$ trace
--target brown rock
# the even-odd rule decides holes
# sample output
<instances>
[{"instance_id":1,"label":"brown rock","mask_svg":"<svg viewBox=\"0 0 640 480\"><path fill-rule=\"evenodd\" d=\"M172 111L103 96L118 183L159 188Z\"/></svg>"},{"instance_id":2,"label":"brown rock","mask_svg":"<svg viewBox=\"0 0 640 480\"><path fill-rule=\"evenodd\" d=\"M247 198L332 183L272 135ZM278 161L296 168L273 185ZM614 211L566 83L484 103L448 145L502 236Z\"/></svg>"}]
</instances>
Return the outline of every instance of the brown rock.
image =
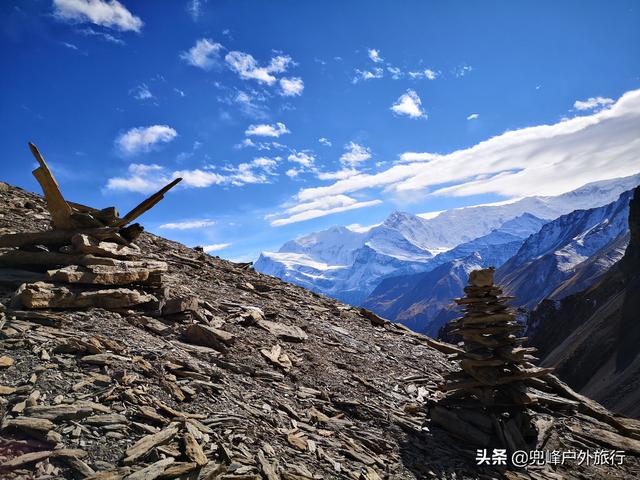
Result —
<instances>
[{"instance_id":1,"label":"brown rock","mask_svg":"<svg viewBox=\"0 0 640 480\"><path fill-rule=\"evenodd\" d=\"M47 275L50 281L54 281L75 284L118 285L126 285L134 283L146 283L150 278L167 270L167 265L162 262L119 261L115 266L105 265L92 265L86 266L72 265L62 268L48 271Z\"/></svg>"},{"instance_id":2,"label":"brown rock","mask_svg":"<svg viewBox=\"0 0 640 480\"><path fill-rule=\"evenodd\" d=\"M102 257L122 258L126 258L138 255L140 253L139 249L129 246L120 245L115 243L98 240L86 234L76 234L70 239L74 247L78 252L91 254Z\"/></svg>"},{"instance_id":3,"label":"brown rock","mask_svg":"<svg viewBox=\"0 0 640 480\"><path fill-rule=\"evenodd\" d=\"M186 457L200 466L204 466L208 463L208 459L205 455L201 446L192 434L186 431L183 437L184 449L184 453Z\"/></svg>"},{"instance_id":4,"label":"brown rock","mask_svg":"<svg viewBox=\"0 0 640 480\"><path fill-rule=\"evenodd\" d=\"M155 434L149 435L144 437L126 450L126 457L123 462L126 464L131 464L142 457L152 449L158 446L169 442L177 434L179 429L177 424L171 424L170 426Z\"/></svg>"},{"instance_id":5,"label":"brown rock","mask_svg":"<svg viewBox=\"0 0 640 480\"><path fill-rule=\"evenodd\" d=\"M13 358L6 356L0 356L0 368L6 368L11 366L15 363L14 362Z\"/></svg>"},{"instance_id":6,"label":"brown rock","mask_svg":"<svg viewBox=\"0 0 640 480\"><path fill-rule=\"evenodd\" d=\"M130 289L123 288L98 290L78 290L43 282L37 282L32 284L28 284L20 294L19 299L26 308L38 309L45 308L80 308L95 307L109 309L123 309L155 300L154 296Z\"/></svg>"},{"instance_id":7,"label":"brown rock","mask_svg":"<svg viewBox=\"0 0 640 480\"><path fill-rule=\"evenodd\" d=\"M169 457L158 461L125 477L125 480L154 480L161 476L164 472L166 468L176 461L173 457Z\"/></svg>"},{"instance_id":8,"label":"brown rock","mask_svg":"<svg viewBox=\"0 0 640 480\"><path fill-rule=\"evenodd\" d=\"M185 338L190 342L199 345L214 348L220 350L224 350L226 346L232 344L234 340L233 334L219 329L200 324L194 324L189 327L185 333Z\"/></svg>"},{"instance_id":9,"label":"brown rock","mask_svg":"<svg viewBox=\"0 0 640 480\"><path fill-rule=\"evenodd\" d=\"M308 335L299 327L291 325L287 325L267 320L260 320L256 324L274 335L284 340L294 342L302 342L308 340Z\"/></svg>"},{"instance_id":10,"label":"brown rock","mask_svg":"<svg viewBox=\"0 0 640 480\"><path fill-rule=\"evenodd\" d=\"M174 298L167 301L162 310L162 315L170 315L187 311L197 311L199 308L199 303L197 297L193 296L188 296L184 297Z\"/></svg>"}]
</instances>

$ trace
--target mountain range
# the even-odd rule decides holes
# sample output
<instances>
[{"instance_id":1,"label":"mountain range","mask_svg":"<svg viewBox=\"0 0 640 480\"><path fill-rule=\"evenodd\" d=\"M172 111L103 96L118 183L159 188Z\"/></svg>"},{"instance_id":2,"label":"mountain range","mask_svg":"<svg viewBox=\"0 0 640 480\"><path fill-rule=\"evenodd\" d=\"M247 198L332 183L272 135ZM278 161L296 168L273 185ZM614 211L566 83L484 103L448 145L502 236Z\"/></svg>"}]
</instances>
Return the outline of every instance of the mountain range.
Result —
<instances>
[{"instance_id":1,"label":"mountain range","mask_svg":"<svg viewBox=\"0 0 640 480\"><path fill-rule=\"evenodd\" d=\"M640 339L640 324L637 319L640 308L640 198L640 186L630 203L628 220L629 232L624 238L628 245L621 259L587 287L560 300L544 299L529 316L527 326L530 343L535 346L544 366L553 367L558 374L575 389L622 414L640 416L640 357L637 352Z\"/></svg>"},{"instance_id":2,"label":"mountain range","mask_svg":"<svg viewBox=\"0 0 640 480\"><path fill-rule=\"evenodd\" d=\"M449 301L465 282L467 273L475 267L492 265L498 267L518 253L528 237L540 231L544 224L577 210L587 210L609 204L640 183L640 174L632 176L590 183L573 191L559 195L526 197L512 202L461 208L423 216L394 211L383 223L363 232L339 226L304 236L286 243L276 252L263 252L253 267L259 271L355 305L364 305L378 313L400 321L414 329L432 334L438 329L424 324L427 317L441 325L454 314L446 311ZM568 294L580 286L579 278L588 279L619 259L625 244L619 238L617 244L599 245L600 258L588 267L579 264L577 255L556 263L575 274L575 288L564 291ZM587 256L579 238L572 247L558 254L576 254L585 262L596 252ZM580 224L595 227L596 212L590 221L574 218L579 225L572 230L580 230ZM597 236L597 228L590 234L584 232L588 247L595 246L594 240ZM555 223L554 229L572 228ZM415 274L420 274L421 288L416 282ZM600 226L608 233L618 230ZM527 302L534 302L539 294L535 294ZM557 235L557 231L548 229L547 234ZM548 246L557 245L549 239ZM500 273L504 279L506 274L503 269ZM533 253L526 250L522 256ZM513 280L513 289L519 284Z\"/></svg>"}]
</instances>

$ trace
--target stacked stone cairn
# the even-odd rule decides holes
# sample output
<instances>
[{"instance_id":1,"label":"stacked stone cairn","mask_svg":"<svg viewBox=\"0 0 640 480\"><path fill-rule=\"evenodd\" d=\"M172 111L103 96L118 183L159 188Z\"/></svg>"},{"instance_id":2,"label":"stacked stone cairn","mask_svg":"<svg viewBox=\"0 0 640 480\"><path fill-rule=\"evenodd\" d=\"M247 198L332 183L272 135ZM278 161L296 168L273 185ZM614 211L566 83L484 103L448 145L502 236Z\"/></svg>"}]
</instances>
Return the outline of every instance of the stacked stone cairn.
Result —
<instances>
[{"instance_id":1,"label":"stacked stone cairn","mask_svg":"<svg viewBox=\"0 0 640 480\"><path fill-rule=\"evenodd\" d=\"M162 297L162 273L167 270L167 263L144 259L143 253L133 242L144 230L139 224L131 222L158 203L167 191L181 180L176 179L121 218L114 206L100 210L64 200L52 173L38 150L33 144L29 145L40 166L32 172L42 187L50 216L52 229L44 231L0 234L0 264L4 277L10 276L25 280L13 297L12 308L40 309L73 309L94 307L117 311L141 305L156 310L162 308L157 298Z\"/></svg>"},{"instance_id":2,"label":"stacked stone cairn","mask_svg":"<svg viewBox=\"0 0 640 480\"><path fill-rule=\"evenodd\" d=\"M494 268L472 271L469 276L469 285L464 289L466 296L455 300L464 310L464 316L451 322L450 334L462 336L461 348L451 356L460 363L461 370L449 374L441 388L446 392L443 398L431 405L430 412L433 423L477 446L507 449L511 451L527 449L535 442L536 436L527 407L536 402L536 396L529 393L526 382L549 373L551 369L537 368L530 362L537 359L531 355L536 349L523 346L527 338L514 335L524 327L516 321L515 315L507 303L510 297L502 296L502 290L493 284Z\"/></svg>"}]
</instances>

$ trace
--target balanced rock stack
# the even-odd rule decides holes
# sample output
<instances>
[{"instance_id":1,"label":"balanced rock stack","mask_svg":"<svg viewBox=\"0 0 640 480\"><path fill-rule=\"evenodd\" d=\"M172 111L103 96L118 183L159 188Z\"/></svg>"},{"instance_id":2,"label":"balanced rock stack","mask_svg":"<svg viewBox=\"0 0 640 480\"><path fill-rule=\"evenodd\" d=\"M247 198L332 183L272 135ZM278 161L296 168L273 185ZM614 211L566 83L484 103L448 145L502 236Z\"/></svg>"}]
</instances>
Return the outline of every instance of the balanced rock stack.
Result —
<instances>
[{"instance_id":1,"label":"balanced rock stack","mask_svg":"<svg viewBox=\"0 0 640 480\"><path fill-rule=\"evenodd\" d=\"M528 442L526 438L536 438L526 414L526 407L537 401L537 397L529 393L526 380L545 375L552 369L538 368L529 362L537 359L531 355L537 349L523 347L527 337L518 337L514 334L524 328L517 321L507 302L510 297L502 296L502 290L493 284L494 268L472 271L469 276L469 285L464 289L466 297L454 300L465 309L464 316L451 322L451 334L461 336L463 340L463 349L454 354L454 359L459 360L461 370L448 375L442 389L448 393L431 411L433 421L451 432L464 436L473 443L484 446L504 446L513 450L525 447Z\"/></svg>"},{"instance_id":2,"label":"balanced rock stack","mask_svg":"<svg viewBox=\"0 0 640 480\"><path fill-rule=\"evenodd\" d=\"M121 219L113 206L100 210L64 200L54 177L38 150L33 144L28 144L40 165L33 173L43 190L52 225L52 230L34 232L8 233L0 236L0 267L3 271L3 278L10 276L23 282L13 298L12 307L32 309L99 307L110 310L124 309L143 304L157 309L161 307L153 291L161 293L161 274L167 270L167 263L157 261L143 260L140 249L132 243L144 230L139 224L129 224L135 219L158 203L166 192L181 180L178 178L144 201Z\"/></svg>"}]
</instances>

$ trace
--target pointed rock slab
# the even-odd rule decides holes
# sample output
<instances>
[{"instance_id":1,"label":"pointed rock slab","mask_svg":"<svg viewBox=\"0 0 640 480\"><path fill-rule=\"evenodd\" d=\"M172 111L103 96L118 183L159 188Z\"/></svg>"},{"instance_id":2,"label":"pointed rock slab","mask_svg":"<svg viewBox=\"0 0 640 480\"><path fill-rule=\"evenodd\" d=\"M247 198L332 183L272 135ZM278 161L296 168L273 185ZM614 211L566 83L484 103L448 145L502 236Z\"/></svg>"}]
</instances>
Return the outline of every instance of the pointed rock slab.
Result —
<instances>
[{"instance_id":1,"label":"pointed rock slab","mask_svg":"<svg viewBox=\"0 0 640 480\"><path fill-rule=\"evenodd\" d=\"M262 355L263 355L273 363L281 367L286 371L290 370L292 366L292 362L286 353L283 353L281 345L275 345L270 349L261 349L260 351Z\"/></svg>"},{"instance_id":2,"label":"pointed rock slab","mask_svg":"<svg viewBox=\"0 0 640 480\"><path fill-rule=\"evenodd\" d=\"M89 416L93 413L93 409L87 406L75 405L35 405L26 408L25 413L30 417L46 419L51 421L74 420Z\"/></svg>"},{"instance_id":3,"label":"pointed rock slab","mask_svg":"<svg viewBox=\"0 0 640 480\"><path fill-rule=\"evenodd\" d=\"M0 368L6 368L11 366L15 363L14 362L13 358L6 356L0 356Z\"/></svg>"},{"instance_id":4,"label":"pointed rock slab","mask_svg":"<svg viewBox=\"0 0 640 480\"><path fill-rule=\"evenodd\" d=\"M187 458L195 463L200 466L204 466L209 462L201 446L196 439L191 433L187 432L183 436L184 448L184 453Z\"/></svg>"},{"instance_id":5,"label":"pointed rock slab","mask_svg":"<svg viewBox=\"0 0 640 480\"><path fill-rule=\"evenodd\" d=\"M119 245L119 244L112 242L101 241L86 234L76 234L71 239L72 245L74 246L75 250L81 253L86 253L101 257L122 258L129 258L134 257L140 254L139 248L132 246Z\"/></svg>"},{"instance_id":6,"label":"pointed rock slab","mask_svg":"<svg viewBox=\"0 0 640 480\"><path fill-rule=\"evenodd\" d=\"M84 450L76 449L60 449L58 450L52 450L33 452L27 453L14 458L0 465L0 469L14 469L32 463L41 461L45 459L54 457L61 458L67 457L80 458L86 456L87 454Z\"/></svg>"},{"instance_id":7,"label":"pointed rock slab","mask_svg":"<svg viewBox=\"0 0 640 480\"><path fill-rule=\"evenodd\" d=\"M199 302L197 297L193 296L186 296L182 297L174 298L167 300L165 304L162 309L162 315L170 315L187 311L198 311L199 307Z\"/></svg>"},{"instance_id":8,"label":"pointed rock slab","mask_svg":"<svg viewBox=\"0 0 640 480\"><path fill-rule=\"evenodd\" d=\"M234 335L226 331L200 324L194 324L189 326L184 335L186 340L197 345L214 348L218 350L224 351L228 345L232 344L234 340Z\"/></svg>"},{"instance_id":9,"label":"pointed rock slab","mask_svg":"<svg viewBox=\"0 0 640 480\"><path fill-rule=\"evenodd\" d=\"M199 467L195 462L175 462L170 464L158 478L160 480L169 480L181 478L187 478L186 475Z\"/></svg>"},{"instance_id":10,"label":"pointed rock slab","mask_svg":"<svg viewBox=\"0 0 640 480\"><path fill-rule=\"evenodd\" d=\"M24 307L32 309L63 308L68 309L94 307L108 309L119 309L126 308L156 300L155 296L135 290L123 288L98 290L78 290L43 282L38 282L26 285L19 294L18 299Z\"/></svg>"},{"instance_id":11,"label":"pointed rock slab","mask_svg":"<svg viewBox=\"0 0 640 480\"><path fill-rule=\"evenodd\" d=\"M42 432L46 433L54 429L55 425L54 423L47 419L40 418L22 417L9 418L5 417L0 427L3 430L16 430L29 432L30 431Z\"/></svg>"},{"instance_id":12,"label":"pointed rock slab","mask_svg":"<svg viewBox=\"0 0 640 480\"><path fill-rule=\"evenodd\" d=\"M154 480L158 478L165 472L166 468L175 462L175 458L169 457L158 461L152 464L125 477L125 480Z\"/></svg>"},{"instance_id":13,"label":"pointed rock slab","mask_svg":"<svg viewBox=\"0 0 640 480\"><path fill-rule=\"evenodd\" d=\"M257 322L257 325L277 337L287 341L296 342L305 342L308 338L306 332L299 327L291 325L287 325L263 319Z\"/></svg>"},{"instance_id":14,"label":"pointed rock slab","mask_svg":"<svg viewBox=\"0 0 640 480\"><path fill-rule=\"evenodd\" d=\"M47 275L50 281L55 281L76 284L117 285L126 285L134 283L146 283L151 279L155 279L159 275L167 270L167 264L163 262L144 261L118 261L116 265L90 265L86 266L72 265L62 268L48 271Z\"/></svg>"},{"instance_id":15,"label":"pointed rock slab","mask_svg":"<svg viewBox=\"0 0 640 480\"><path fill-rule=\"evenodd\" d=\"M158 433L146 436L141 439L132 446L126 450L126 457L123 462L126 464L131 464L145 455L152 449L158 446L162 445L171 441L178 432L179 428L177 424L171 424L171 425Z\"/></svg>"}]
</instances>

